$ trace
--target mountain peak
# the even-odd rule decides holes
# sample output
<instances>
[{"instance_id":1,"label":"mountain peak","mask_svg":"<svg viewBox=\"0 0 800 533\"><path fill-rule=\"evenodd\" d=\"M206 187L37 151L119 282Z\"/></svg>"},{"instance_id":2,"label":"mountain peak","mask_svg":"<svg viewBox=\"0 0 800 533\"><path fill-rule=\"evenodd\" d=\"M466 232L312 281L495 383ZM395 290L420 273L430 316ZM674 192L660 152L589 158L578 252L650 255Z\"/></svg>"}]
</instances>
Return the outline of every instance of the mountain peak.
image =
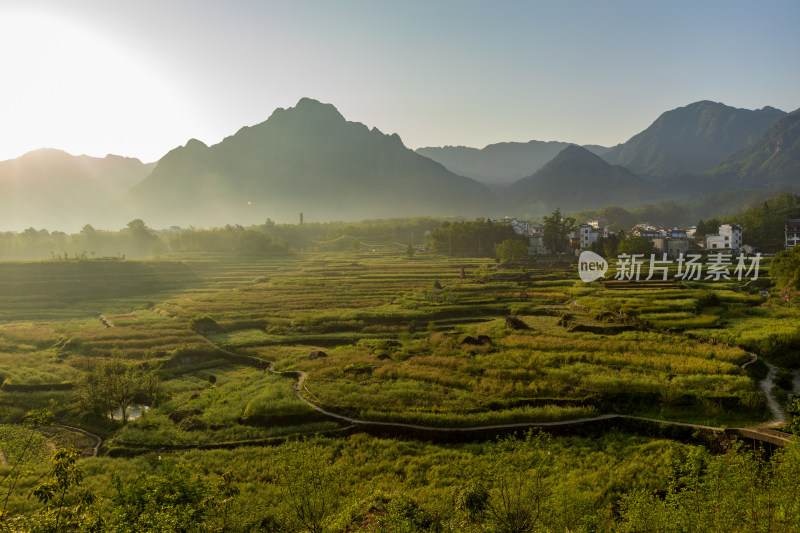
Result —
<instances>
[{"instance_id":1,"label":"mountain peak","mask_svg":"<svg viewBox=\"0 0 800 533\"><path fill-rule=\"evenodd\" d=\"M207 145L198 139L192 138L187 143L185 146L186 149L191 150L198 150L207 149L208 147Z\"/></svg>"},{"instance_id":2,"label":"mountain peak","mask_svg":"<svg viewBox=\"0 0 800 533\"><path fill-rule=\"evenodd\" d=\"M570 144L564 148L560 153L563 154L577 154L586 153L591 154L589 151L582 147L575 144Z\"/></svg>"},{"instance_id":3,"label":"mountain peak","mask_svg":"<svg viewBox=\"0 0 800 533\"><path fill-rule=\"evenodd\" d=\"M150 176L131 191L129 198L149 219L167 222L166 213L184 223L199 223L198 205L214 212L203 223L250 222L268 212L273 218L291 219L301 210L321 219L345 216L366 218L392 215L464 212L477 213L494 200L491 193L477 182L451 173L442 166L407 149L397 134L386 134L357 122L347 121L332 105L302 97L293 108L278 109L264 122L244 128L205 150L184 149L172 152L160 160ZM241 206L251 203L259 206L259 211L241 212Z\"/></svg>"},{"instance_id":4,"label":"mountain peak","mask_svg":"<svg viewBox=\"0 0 800 533\"><path fill-rule=\"evenodd\" d=\"M733 108L722 103L703 100L663 113L645 130L634 136L625 143L613 148L602 157L611 163L623 165L638 174L656 180L673 178L685 174L700 173L712 168L727 157L750 144L786 114L782 111L772 108L753 110Z\"/></svg>"},{"instance_id":5,"label":"mountain peak","mask_svg":"<svg viewBox=\"0 0 800 533\"><path fill-rule=\"evenodd\" d=\"M32 160L45 158L52 159L59 158L63 159L73 157L75 157L63 150L53 148L40 148L25 153L18 159L25 160Z\"/></svg>"},{"instance_id":6,"label":"mountain peak","mask_svg":"<svg viewBox=\"0 0 800 533\"><path fill-rule=\"evenodd\" d=\"M800 112L794 112L786 115L767 131L755 142L730 157L717 167L708 171L706 175L716 178L726 186L734 183L738 186L750 188L760 188L766 185L776 188L795 186L800 172Z\"/></svg>"},{"instance_id":7,"label":"mountain peak","mask_svg":"<svg viewBox=\"0 0 800 533\"><path fill-rule=\"evenodd\" d=\"M290 108L285 111L306 116L313 116L323 118L334 118L337 120L345 121L345 119L339 112L334 105L327 103L323 103L317 100L305 97L303 97L298 102L294 108Z\"/></svg>"},{"instance_id":8,"label":"mountain peak","mask_svg":"<svg viewBox=\"0 0 800 533\"><path fill-rule=\"evenodd\" d=\"M281 127L287 123L302 124L313 127L320 123L327 123L332 125L347 122L346 120L332 104L323 103L312 98L302 97L294 107L285 108L276 108L267 120L255 126L242 128L239 132L249 130L253 128L257 130L266 127L269 123L274 127Z\"/></svg>"},{"instance_id":9,"label":"mountain peak","mask_svg":"<svg viewBox=\"0 0 800 533\"><path fill-rule=\"evenodd\" d=\"M562 165L566 163L576 162L580 161L584 165L588 164L593 166L606 167L610 165L607 162L584 147L573 144L570 144L558 153L551 161L546 164L543 168Z\"/></svg>"},{"instance_id":10,"label":"mountain peak","mask_svg":"<svg viewBox=\"0 0 800 533\"><path fill-rule=\"evenodd\" d=\"M456 174L469 177L488 184L507 186L524 177L529 176L541 168L571 144L566 142L530 140L526 142L502 142L488 145L481 149L463 146L425 147L415 150L420 154L442 164ZM604 153L608 148L590 145L583 147L594 153Z\"/></svg>"},{"instance_id":11,"label":"mountain peak","mask_svg":"<svg viewBox=\"0 0 800 533\"><path fill-rule=\"evenodd\" d=\"M613 166L584 147L572 144L562 149L554 158L530 176L521 179L509 188L509 196L522 205L532 204L538 202L545 206L559 206L566 209L581 209L594 205L635 203L646 197L648 187L639 178L623 167Z\"/></svg>"}]
</instances>

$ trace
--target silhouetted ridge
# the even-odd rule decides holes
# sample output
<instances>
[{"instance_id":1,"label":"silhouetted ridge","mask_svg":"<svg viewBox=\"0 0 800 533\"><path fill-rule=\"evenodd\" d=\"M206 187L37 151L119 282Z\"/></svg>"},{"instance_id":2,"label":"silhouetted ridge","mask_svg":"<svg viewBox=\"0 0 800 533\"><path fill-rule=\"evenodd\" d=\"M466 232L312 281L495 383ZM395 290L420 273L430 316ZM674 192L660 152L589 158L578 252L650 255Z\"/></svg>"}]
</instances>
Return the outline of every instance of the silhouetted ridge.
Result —
<instances>
[{"instance_id":1,"label":"silhouetted ridge","mask_svg":"<svg viewBox=\"0 0 800 533\"><path fill-rule=\"evenodd\" d=\"M113 155L97 158L84 155L74 156L61 150L46 148L29 152L15 159L0 162L0 231L30 227L45 227L66 230L76 230L87 223L96 223L107 218L109 211L114 211L112 203L123 196L131 187L146 177L153 168L154 164L144 164L138 159Z\"/></svg>"},{"instance_id":2,"label":"silhouetted ridge","mask_svg":"<svg viewBox=\"0 0 800 533\"><path fill-rule=\"evenodd\" d=\"M155 220L171 218L207 225L213 220L259 222L267 218L295 218L300 211L306 212L307 220L433 214L458 214L485 213L487 205L493 205L493 197L485 187L474 181L451 173L441 165L406 148L397 134L388 135L359 123L346 121L334 106L304 97L294 108L276 110L265 122L241 129L218 144L203 149L192 141L183 149L173 150L160 161L150 177L131 191L131 199L151 213ZM198 220L199 214L214 219Z\"/></svg>"},{"instance_id":3,"label":"silhouetted ridge","mask_svg":"<svg viewBox=\"0 0 800 533\"><path fill-rule=\"evenodd\" d=\"M725 160L722 164L706 173L717 187L734 188L775 188L800 190L800 110L787 115L763 134L757 141Z\"/></svg>"},{"instance_id":4,"label":"silhouetted ridge","mask_svg":"<svg viewBox=\"0 0 800 533\"><path fill-rule=\"evenodd\" d=\"M611 164L620 164L638 174L658 181L686 174L700 173L714 167L728 157L756 140L787 113L768 106L759 110L738 109L718 103L705 100L663 113L649 127L626 142L611 149L602 156Z\"/></svg>"},{"instance_id":5,"label":"silhouetted ridge","mask_svg":"<svg viewBox=\"0 0 800 533\"><path fill-rule=\"evenodd\" d=\"M556 157L535 173L516 182L508 191L509 196L518 205L528 204L561 207L565 209L581 209L612 204L621 205L635 203L642 200L652 190L651 186L623 167L610 165L600 157L577 145L570 145L561 151Z\"/></svg>"},{"instance_id":6,"label":"silhouetted ridge","mask_svg":"<svg viewBox=\"0 0 800 533\"><path fill-rule=\"evenodd\" d=\"M508 142L491 144L481 149L461 146L428 147L418 148L416 152L439 162L454 173L472 178L483 183L493 185L509 185L522 178L530 175L541 168L570 143L551 141L546 142L533 140L528 142ZM589 145L584 147L599 155L605 152L607 148L594 145Z\"/></svg>"}]
</instances>

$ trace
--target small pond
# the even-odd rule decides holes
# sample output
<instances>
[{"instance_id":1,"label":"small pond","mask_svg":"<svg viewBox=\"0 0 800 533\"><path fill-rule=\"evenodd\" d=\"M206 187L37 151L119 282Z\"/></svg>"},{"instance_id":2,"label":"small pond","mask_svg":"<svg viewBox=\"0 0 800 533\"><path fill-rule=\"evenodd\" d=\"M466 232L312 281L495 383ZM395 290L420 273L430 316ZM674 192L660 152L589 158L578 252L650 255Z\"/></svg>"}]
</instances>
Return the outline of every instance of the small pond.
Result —
<instances>
[{"instance_id":1,"label":"small pond","mask_svg":"<svg viewBox=\"0 0 800 533\"><path fill-rule=\"evenodd\" d=\"M149 406L139 404L135 405L128 406L127 410L128 420L134 420L138 418L144 414L149 410ZM114 420L122 420L122 411L120 408L116 408L110 417Z\"/></svg>"}]
</instances>

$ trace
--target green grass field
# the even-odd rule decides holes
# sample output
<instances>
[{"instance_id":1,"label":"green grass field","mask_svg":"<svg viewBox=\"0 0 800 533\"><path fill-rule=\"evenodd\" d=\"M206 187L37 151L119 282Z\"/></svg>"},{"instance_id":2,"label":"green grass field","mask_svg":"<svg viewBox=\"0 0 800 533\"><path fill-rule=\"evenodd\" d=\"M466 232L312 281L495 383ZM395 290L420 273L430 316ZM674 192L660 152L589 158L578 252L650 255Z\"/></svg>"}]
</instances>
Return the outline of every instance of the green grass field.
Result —
<instances>
[{"instance_id":1,"label":"green grass field","mask_svg":"<svg viewBox=\"0 0 800 533\"><path fill-rule=\"evenodd\" d=\"M731 282L620 289L579 282L574 265L545 263L504 269L491 261L430 256L404 257L400 251L288 255L258 260L199 254L164 258L159 261L82 261L0 265L14 289L0 297L0 370L6 389L0 389L0 421L11 429L29 409L49 407L62 422L94 430L106 439L103 450L119 456L157 450L175 460L200 466L205 475L220 474L225 463L236 466L249 506L275 495L257 482L271 477L263 463L270 452L280 457L282 448L236 448L236 443L331 431L343 427L300 401L293 390L297 375L278 376L223 351L273 362L277 370L299 370L308 374L301 396L326 410L367 421L398 422L444 428L568 420L613 413L719 426L750 426L770 419L756 379L740 365L750 360L749 350L784 363L797 343L800 317L793 309L773 306ZM457 484L454 477L484 445L444 445L358 436L326 439L324 447L356 464L371 452L375 458L342 478L352 488L371 482L387 492L402 490L432 509L440 507ZM569 484L595 513L610 506L631 486L658 488L665 476L665 443L618 433L592 444L577 438L552 438L562 463L548 477L556 493ZM71 390L48 390L47 386L79 386L97 362L114 360L149 370L160 378L159 400L146 414L125 424L80 411ZM131 476L147 468L140 458L103 457L83 461L92 485L105 494L110 490L104 472L117 467ZM193 320L208 315L216 325L205 337L189 327ZM180 447L230 445L236 449L177 451ZM609 480L596 489L588 489L604 471ZM651 451L661 466L644 468ZM511 315L526 326L518 330L506 321ZM591 475L581 464L603 464ZM15 499L19 509L30 509L32 504ZM368 497L351 489L349 498ZM309 358L320 349L325 357ZM271 505L258 504L269 515Z\"/></svg>"}]
</instances>

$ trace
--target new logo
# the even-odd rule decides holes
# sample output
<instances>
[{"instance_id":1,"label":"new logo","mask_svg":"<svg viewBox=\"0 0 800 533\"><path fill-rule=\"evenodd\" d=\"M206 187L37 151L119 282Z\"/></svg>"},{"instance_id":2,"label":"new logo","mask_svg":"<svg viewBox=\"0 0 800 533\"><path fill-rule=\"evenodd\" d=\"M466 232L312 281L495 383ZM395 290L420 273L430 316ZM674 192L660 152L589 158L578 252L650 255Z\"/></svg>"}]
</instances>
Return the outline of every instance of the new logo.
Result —
<instances>
[{"instance_id":1,"label":"new logo","mask_svg":"<svg viewBox=\"0 0 800 533\"><path fill-rule=\"evenodd\" d=\"M609 266L605 259L596 253L589 251L583 251L580 256L578 265L579 275L581 280L588 283L604 277Z\"/></svg>"}]
</instances>

